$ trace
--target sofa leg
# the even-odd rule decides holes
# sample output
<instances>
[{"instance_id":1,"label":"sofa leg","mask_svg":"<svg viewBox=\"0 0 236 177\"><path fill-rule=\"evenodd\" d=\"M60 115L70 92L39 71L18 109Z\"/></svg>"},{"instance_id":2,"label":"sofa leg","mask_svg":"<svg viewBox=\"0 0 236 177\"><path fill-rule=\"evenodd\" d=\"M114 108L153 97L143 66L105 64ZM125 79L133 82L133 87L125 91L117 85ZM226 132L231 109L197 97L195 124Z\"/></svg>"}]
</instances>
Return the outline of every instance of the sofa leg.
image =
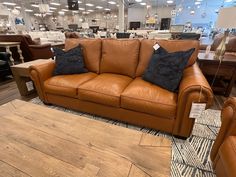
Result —
<instances>
[{"instance_id":1,"label":"sofa leg","mask_svg":"<svg viewBox=\"0 0 236 177\"><path fill-rule=\"evenodd\" d=\"M48 106L51 106L53 104L49 103L43 101L43 105L44 104Z\"/></svg>"},{"instance_id":2,"label":"sofa leg","mask_svg":"<svg viewBox=\"0 0 236 177\"><path fill-rule=\"evenodd\" d=\"M183 140L187 140L188 137L178 136L179 135L174 135L175 138Z\"/></svg>"}]
</instances>

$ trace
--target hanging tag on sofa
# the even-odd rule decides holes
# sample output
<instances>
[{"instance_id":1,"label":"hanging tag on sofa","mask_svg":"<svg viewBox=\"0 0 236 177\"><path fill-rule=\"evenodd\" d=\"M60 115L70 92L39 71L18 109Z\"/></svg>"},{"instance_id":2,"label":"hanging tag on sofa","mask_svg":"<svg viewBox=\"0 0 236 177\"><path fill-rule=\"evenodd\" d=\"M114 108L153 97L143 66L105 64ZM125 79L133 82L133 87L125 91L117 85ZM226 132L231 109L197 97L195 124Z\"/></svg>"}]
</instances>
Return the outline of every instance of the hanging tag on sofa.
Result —
<instances>
[{"instance_id":1,"label":"hanging tag on sofa","mask_svg":"<svg viewBox=\"0 0 236 177\"><path fill-rule=\"evenodd\" d=\"M155 51L156 50L160 48L160 45L156 43L153 47Z\"/></svg>"},{"instance_id":2,"label":"hanging tag on sofa","mask_svg":"<svg viewBox=\"0 0 236 177\"><path fill-rule=\"evenodd\" d=\"M204 110L205 112L206 107L206 103L192 103L191 109L189 117L191 118L195 118L196 119L200 118L201 115Z\"/></svg>"}]
</instances>

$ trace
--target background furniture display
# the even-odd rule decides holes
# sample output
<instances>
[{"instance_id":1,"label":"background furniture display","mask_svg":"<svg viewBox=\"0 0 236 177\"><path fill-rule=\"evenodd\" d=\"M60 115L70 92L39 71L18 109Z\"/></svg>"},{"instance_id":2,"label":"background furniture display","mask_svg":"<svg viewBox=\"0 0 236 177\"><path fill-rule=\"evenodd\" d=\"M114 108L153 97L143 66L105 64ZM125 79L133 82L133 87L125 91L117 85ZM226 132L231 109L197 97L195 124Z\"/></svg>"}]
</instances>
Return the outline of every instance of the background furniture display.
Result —
<instances>
[{"instance_id":1,"label":"background furniture display","mask_svg":"<svg viewBox=\"0 0 236 177\"><path fill-rule=\"evenodd\" d=\"M49 44L56 43L64 43L65 41L65 34L59 31L47 31L43 32L29 32L29 34L33 40L38 38L40 39L40 43L42 44L46 44L51 43Z\"/></svg>"},{"instance_id":2,"label":"background furniture display","mask_svg":"<svg viewBox=\"0 0 236 177\"><path fill-rule=\"evenodd\" d=\"M22 54L25 62L30 61L37 59L47 59L53 57L53 54L51 50L51 46L52 45L48 44L41 45L32 40L32 38L28 35L0 35L0 41L9 42L20 42L20 49L22 50ZM14 57L15 63L21 63L20 58L19 60L19 55L16 48L11 49L13 59Z\"/></svg>"},{"instance_id":3,"label":"background furniture display","mask_svg":"<svg viewBox=\"0 0 236 177\"><path fill-rule=\"evenodd\" d=\"M234 20L228 20L231 19L235 19L236 17L236 7L229 7L225 8L220 8L219 11L218 17L216 23L216 28L221 29L227 30L224 32L224 36L222 38L221 42L217 47L215 51L215 58L222 59L226 50L227 37L228 37L230 32L229 29L233 29L236 28L236 21Z\"/></svg>"},{"instance_id":4,"label":"background furniture display","mask_svg":"<svg viewBox=\"0 0 236 177\"><path fill-rule=\"evenodd\" d=\"M10 48L15 47L17 48L17 51L19 55L21 63L24 63L24 57L22 56L22 52L20 48L20 46L21 42L0 42L0 47L2 47L6 49L6 52L10 54L10 61L13 66L15 62L12 56L12 52L11 52Z\"/></svg>"},{"instance_id":5,"label":"background furniture display","mask_svg":"<svg viewBox=\"0 0 236 177\"><path fill-rule=\"evenodd\" d=\"M231 54L225 54L223 59L220 64L220 60L214 58L214 52L210 52L208 56L205 55L205 51L200 51L198 55L198 60L199 66L203 73L206 77L207 78L209 83L212 87L213 91L220 93L226 96L227 97L229 96L233 87L236 77L236 56ZM212 84L213 80L214 82L212 86Z\"/></svg>"},{"instance_id":6,"label":"background furniture display","mask_svg":"<svg viewBox=\"0 0 236 177\"><path fill-rule=\"evenodd\" d=\"M230 33L229 38L228 44L226 44L226 52L236 52L236 36L231 34ZM215 51L220 44L223 39L224 35L225 34L217 34L214 38L213 43L211 45L211 51ZM202 50L206 50L207 45L204 45L204 44L200 46L201 51Z\"/></svg>"},{"instance_id":7,"label":"background furniture display","mask_svg":"<svg viewBox=\"0 0 236 177\"><path fill-rule=\"evenodd\" d=\"M20 64L12 66L11 65L11 70L17 85L19 91L21 95L22 96L26 96L34 92L35 90L33 88L33 84L30 78L30 76L29 67L33 65L39 65L44 64L50 61L48 60L42 59L38 59L33 61Z\"/></svg>"},{"instance_id":8,"label":"background furniture display","mask_svg":"<svg viewBox=\"0 0 236 177\"><path fill-rule=\"evenodd\" d=\"M80 116L71 114L18 100L15 100L0 107L0 116L5 118L1 119L0 146L0 156L5 161L0 163L4 168L2 176L9 174L16 176L24 172L33 177L40 176L48 177L55 173L58 176L81 177L97 176L102 177L116 177L127 176L131 177L144 176L160 177L161 176L170 176L171 154L171 141L164 137L160 137L134 130L93 120Z\"/></svg>"},{"instance_id":9,"label":"background furniture display","mask_svg":"<svg viewBox=\"0 0 236 177\"><path fill-rule=\"evenodd\" d=\"M166 39L167 40L171 39L172 35L169 30L156 30L154 31L153 31L148 34L148 39Z\"/></svg>"},{"instance_id":10,"label":"background furniture display","mask_svg":"<svg viewBox=\"0 0 236 177\"><path fill-rule=\"evenodd\" d=\"M234 96L233 98L229 98L224 104L221 114L221 118L222 122L220 130L214 144L213 145L211 153L211 159L213 163L213 167L215 170L217 177L231 177L235 176L236 172L236 153L235 149L236 145L236 99Z\"/></svg>"},{"instance_id":11,"label":"background furniture display","mask_svg":"<svg viewBox=\"0 0 236 177\"><path fill-rule=\"evenodd\" d=\"M162 18L161 21L160 30L169 30L170 28L171 18Z\"/></svg>"},{"instance_id":12,"label":"background furniture display","mask_svg":"<svg viewBox=\"0 0 236 177\"><path fill-rule=\"evenodd\" d=\"M131 33L125 33L117 32L116 35L117 39L128 38L130 38Z\"/></svg>"},{"instance_id":13,"label":"background furniture display","mask_svg":"<svg viewBox=\"0 0 236 177\"><path fill-rule=\"evenodd\" d=\"M0 80L7 76L12 74L11 71L9 64L10 60L10 54L5 52L0 52Z\"/></svg>"},{"instance_id":14,"label":"background furniture display","mask_svg":"<svg viewBox=\"0 0 236 177\"><path fill-rule=\"evenodd\" d=\"M192 102L205 102L208 108L212 104L213 98L212 90L195 61L198 53L199 41L192 41L176 40L178 41L156 40L126 40L74 39L67 39L65 45L65 51L75 47L80 43L84 48L85 65L89 73L53 77L52 74L55 66L55 62L51 61L39 67L31 65L30 74L35 85L40 98L46 103L50 103L68 108L90 113L137 125L151 128L168 132L174 135L184 137L189 137L192 131L194 120L189 118L189 114ZM187 50L191 48L197 48L189 60L188 66L185 70L180 84L178 93L170 92L157 86L144 81L141 77L148 65L153 51L153 45L157 42L170 52L182 50Z\"/></svg>"}]
</instances>

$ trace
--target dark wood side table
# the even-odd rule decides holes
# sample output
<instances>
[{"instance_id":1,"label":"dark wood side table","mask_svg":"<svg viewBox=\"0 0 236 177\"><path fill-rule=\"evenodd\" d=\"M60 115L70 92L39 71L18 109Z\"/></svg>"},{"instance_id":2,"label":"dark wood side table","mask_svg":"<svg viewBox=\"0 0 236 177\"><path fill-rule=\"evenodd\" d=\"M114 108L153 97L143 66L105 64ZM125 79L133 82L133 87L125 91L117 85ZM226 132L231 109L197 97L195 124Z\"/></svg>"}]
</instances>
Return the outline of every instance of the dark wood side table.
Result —
<instances>
[{"instance_id":1,"label":"dark wood side table","mask_svg":"<svg viewBox=\"0 0 236 177\"><path fill-rule=\"evenodd\" d=\"M30 78L29 67L33 65L38 65L43 64L50 61L52 59L38 59L33 61L27 62L20 64L12 66L11 67L12 72L17 85L19 91L21 95L22 96L26 96L35 92L35 90L33 86L33 83Z\"/></svg>"},{"instance_id":2,"label":"dark wood side table","mask_svg":"<svg viewBox=\"0 0 236 177\"><path fill-rule=\"evenodd\" d=\"M227 97L230 95L233 86L235 82L236 76L236 55L230 54L231 53L226 53L221 63L221 65L219 59L214 59L214 52L210 52L208 56L205 55L205 51L200 51L198 55L198 62L201 70L206 77L214 92L222 94ZM214 79L215 75L216 77L214 82Z\"/></svg>"}]
</instances>

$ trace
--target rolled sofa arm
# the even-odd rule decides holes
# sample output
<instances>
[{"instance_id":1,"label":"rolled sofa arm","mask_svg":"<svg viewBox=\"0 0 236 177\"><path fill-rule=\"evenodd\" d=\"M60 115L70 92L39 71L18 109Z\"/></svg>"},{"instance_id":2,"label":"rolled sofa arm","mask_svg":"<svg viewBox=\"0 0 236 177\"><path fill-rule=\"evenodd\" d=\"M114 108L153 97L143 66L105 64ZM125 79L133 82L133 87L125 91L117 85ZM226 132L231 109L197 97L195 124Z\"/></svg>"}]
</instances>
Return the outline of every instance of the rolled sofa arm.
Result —
<instances>
[{"instance_id":1,"label":"rolled sofa arm","mask_svg":"<svg viewBox=\"0 0 236 177\"><path fill-rule=\"evenodd\" d=\"M53 71L55 67L55 61L51 60L47 61L49 62L43 64L31 66L30 69L30 76L33 81L35 86L40 99L46 103L47 103L47 98L43 90L44 85L44 81L45 81L51 77L52 77Z\"/></svg>"},{"instance_id":2,"label":"rolled sofa arm","mask_svg":"<svg viewBox=\"0 0 236 177\"><path fill-rule=\"evenodd\" d=\"M228 98L225 102L223 108L221 112L221 120L222 122L220 130L212 148L211 155L211 159L215 165L216 160L217 162L217 157L218 151L220 147L223 143L225 139L229 136L236 136L236 97L231 97L233 98Z\"/></svg>"},{"instance_id":3,"label":"rolled sofa arm","mask_svg":"<svg viewBox=\"0 0 236 177\"><path fill-rule=\"evenodd\" d=\"M178 96L177 111L176 119L174 127L173 134L182 137L189 137L191 134L193 127L195 119L193 119L189 118L192 103L195 102L207 103L207 108L212 105L213 101L213 93L210 86L201 71L196 62L194 65L185 69L181 83L180 83Z\"/></svg>"},{"instance_id":4,"label":"rolled sofa arm","mask_svg":"<svg viewBox=\"0 0 236 177\"><path fill-rule=\"evenodd\" d=\"M44 44L42 45L29 45L29 49L32 55L32 59L34 60L35 59L45 59L52 58L53 56L53 54L51 50L51 44Z\"/></svg>"}]
</instances>

